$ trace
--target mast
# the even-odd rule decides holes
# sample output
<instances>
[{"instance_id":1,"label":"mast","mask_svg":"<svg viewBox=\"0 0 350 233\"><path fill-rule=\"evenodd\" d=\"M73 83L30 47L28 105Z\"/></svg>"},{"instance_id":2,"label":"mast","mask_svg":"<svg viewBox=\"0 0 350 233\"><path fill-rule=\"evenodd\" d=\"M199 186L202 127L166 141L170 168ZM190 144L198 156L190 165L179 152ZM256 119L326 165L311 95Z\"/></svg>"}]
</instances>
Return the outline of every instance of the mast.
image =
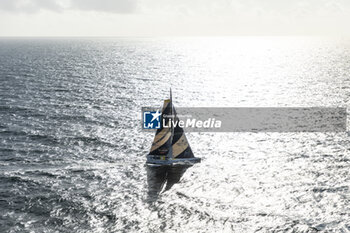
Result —
<instances>
[{"instance_id":1,"label":"mast","mask_svg":"<svg viewBox=\"0 0 350 233\"><path fill-rule=\"evenodd\" d=\"M174 106L173 108L172 97L172 90L170 86L170 106L171 122L171 138L170 142L172 142L174 134L174 120L175 118L173 114L174 112L173 110ZM170 149L168 153L168 159L173 159L173 152L171 144L170 145Z\"/></svg>"}]
</instances>

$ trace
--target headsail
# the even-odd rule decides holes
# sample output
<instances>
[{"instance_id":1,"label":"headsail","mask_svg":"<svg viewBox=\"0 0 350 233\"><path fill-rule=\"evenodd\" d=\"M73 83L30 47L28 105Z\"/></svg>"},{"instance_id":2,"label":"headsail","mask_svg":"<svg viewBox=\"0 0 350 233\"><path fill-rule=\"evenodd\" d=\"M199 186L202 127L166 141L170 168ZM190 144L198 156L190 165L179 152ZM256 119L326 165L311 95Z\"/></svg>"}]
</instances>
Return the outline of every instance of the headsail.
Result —
<instances>
[{"instance_id":1,"label":"headsail","mask_svg":"<svg viewBox=\"0 0 350 233\"><path fill-rule=\"evenodd\" d=\"M175 117L175 122L176 126L174 129L174 134L172 142L172 149L173 157L174 159L179 158L193 158L194 156L183 129L184 128L180 127L178 123L179 119L176 115L176 112L174 107L173 109Z\"/></svg>"}]
</instances>

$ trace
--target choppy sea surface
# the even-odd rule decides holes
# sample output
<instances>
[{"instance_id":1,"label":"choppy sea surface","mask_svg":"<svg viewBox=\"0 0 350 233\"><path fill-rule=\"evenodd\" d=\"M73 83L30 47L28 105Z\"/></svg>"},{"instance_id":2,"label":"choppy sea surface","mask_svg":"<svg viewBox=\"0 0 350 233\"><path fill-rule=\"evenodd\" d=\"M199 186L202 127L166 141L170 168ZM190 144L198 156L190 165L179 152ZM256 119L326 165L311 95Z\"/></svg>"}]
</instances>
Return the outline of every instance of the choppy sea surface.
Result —
<instances>
[{"instance_id":1,"label":"choppy sea surface","mask_svg":"<svg viewBox=\"0 0 350 233\"><path fill-rule=\"evenodd\" d=\"M350 86L350 40L296 37L230 37L224 38L49 38L0 38L0 232L9 232L318 232L350 232L350 142L348 133L189 133L187 136L195 156L202 158L202 162L186 169L165 172L150 169L145 166L146 156L151 146L154 134L140 130L141 106L161 106L162 100L168 97L168 89L172 87L175 107L279 107L283 106L302 107L345 107L349 106Z\"/></svg>"}]
</instances>

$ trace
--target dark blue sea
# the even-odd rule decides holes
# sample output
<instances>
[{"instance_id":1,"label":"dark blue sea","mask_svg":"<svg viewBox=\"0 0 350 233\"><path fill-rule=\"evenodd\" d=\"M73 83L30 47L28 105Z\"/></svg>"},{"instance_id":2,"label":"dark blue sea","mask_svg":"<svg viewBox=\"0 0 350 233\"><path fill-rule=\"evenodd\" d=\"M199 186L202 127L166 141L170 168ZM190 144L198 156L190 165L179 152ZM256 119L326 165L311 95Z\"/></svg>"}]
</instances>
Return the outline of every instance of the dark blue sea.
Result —
<instances>
[{"instance_id":1,"label":"dark blue sea","mask_svg":"<svg viewBox=\"0 0 350 233\"><path fill-rule=\"evenodd\" d=\"M162 184L164 173L146 168L145 161L155 133L141 130L141 108L145 106L160 106L172 87L174 104L178 107L348 107L350 94L350 39L294 37L244 37L198 38L0 38L0 232L319 232L350 232L350 140L347 132L335 133L188 133L187 137L196 157L202 158L202 162L186 169L173 171L166 184Z\"/></svg>"}]
</instances>

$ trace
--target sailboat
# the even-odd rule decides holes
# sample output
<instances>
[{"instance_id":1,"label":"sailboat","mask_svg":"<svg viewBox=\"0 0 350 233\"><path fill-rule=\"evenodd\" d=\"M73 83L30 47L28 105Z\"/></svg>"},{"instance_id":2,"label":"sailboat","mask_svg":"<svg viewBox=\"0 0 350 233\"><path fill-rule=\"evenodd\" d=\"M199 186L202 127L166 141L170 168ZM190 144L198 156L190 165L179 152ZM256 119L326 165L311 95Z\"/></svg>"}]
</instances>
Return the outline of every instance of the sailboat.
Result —
<instances>
[{"instance_id":1,"label":"sailboat","mask_svg":"<svg viewBox=\"0 0 350 233\"><path fill-rule=\"evenodd\" d=\"M147 156L147 164L152 165L157 165L161 166L165 165L174 165L178 164L191 165L201 161L201 159L194 156L190 146L183 129L178 123L179 119L177 116L176 111L172 102L172 93L170 88L170 98L165 100L162 108L161 115L161 119L164 122L159 129L157 129L149 154Z\"/></svg>"}]
</instances>

